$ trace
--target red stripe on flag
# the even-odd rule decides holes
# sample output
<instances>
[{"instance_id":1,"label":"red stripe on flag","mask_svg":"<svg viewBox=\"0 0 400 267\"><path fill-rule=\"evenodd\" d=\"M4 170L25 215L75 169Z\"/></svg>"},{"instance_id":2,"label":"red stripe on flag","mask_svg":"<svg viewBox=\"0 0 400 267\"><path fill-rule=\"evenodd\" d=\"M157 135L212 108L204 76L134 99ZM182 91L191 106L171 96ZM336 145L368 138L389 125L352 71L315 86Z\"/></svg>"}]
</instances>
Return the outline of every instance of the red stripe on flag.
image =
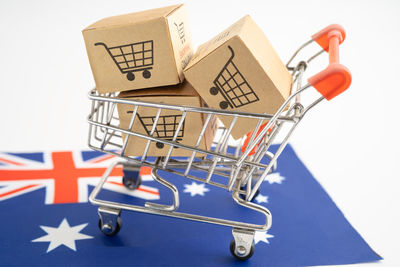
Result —
<instances>
[{"instance_id":1,"label":"red stripe on flag","mask_svg":"<svg viewBox=\"0 0 400 267\"><path fill-rule=\"evenodd\" d=\"M159 192L157 191L153 191L148 189L142 188L140 185L136 190L152 194L157 195L159 195ZM107 183L109 183L120 186L124 187L125 186L121 183L120 183L113 181L107 181Z\"/></svg>"},{"instance_id":2,"label":"red stripe on flag","mask_svg":"<svg viewBox=\"0 0 400 267\"><path fill-rule=\"evenodd\" d=\"M107 181L107 183L108 183L120 186L125 186L121 183L120 183L113 181Z\"/></svg>"},{"instance_id":3,"label":"red stripe on flag","mask_svg":"<svg viewBox=\"0 0 400 267\"><path fill-rule=\"evenodd\" d=\"M144 167L141 167L140 170L140 175L151 175L152 168L151 167L147 167L148 166Z\"/></svg>"},{"instance_id":4,"label":"red stripe on flag","mask_svg":"<svg viewBox=\"0 0 400 267\"><path fill-rule=\"evenodd\" d=\"M139 188L135 189L143 192L154 194L157 195L159 195L159 192L146 189L143 188L139 186Z\"/></svg>"},{"instance_id":5,"label":"red stripe on flag","mask_svg":"<svg viewBox=\"0 0 400 267\"><path fill-rule=\"evenodd\" d=\"M0 161L6 163L18 166L24 166L24 164L17 162L9 160L2 158L0 158Z\"/></svg>"},{"instance_id":6,"label":"red stripe on flag","mask_svg":"<svg viewBox=\"0 0 400 267\"><path fill-rule=\"evenodd\" d=\"M102 157L98 159L96 159L90 162L93 163L97 163L105 161L114 157L116 156L113 155L109 155Z\"/></svg>"},{"instance_id":7,"label":"red stripe on flag","mask_svg":"<svg viewBox=\"0 0 400 267\"><path fill-rule=\"evenodd\" d=\"M35 185L30 185L15 189L11 191L1 194L0 193L0 198L13 194L18 192L23 191L27 189L29 189L33 187L38 186L38 184L33 184Z\"/></svg>"}]
</instances>

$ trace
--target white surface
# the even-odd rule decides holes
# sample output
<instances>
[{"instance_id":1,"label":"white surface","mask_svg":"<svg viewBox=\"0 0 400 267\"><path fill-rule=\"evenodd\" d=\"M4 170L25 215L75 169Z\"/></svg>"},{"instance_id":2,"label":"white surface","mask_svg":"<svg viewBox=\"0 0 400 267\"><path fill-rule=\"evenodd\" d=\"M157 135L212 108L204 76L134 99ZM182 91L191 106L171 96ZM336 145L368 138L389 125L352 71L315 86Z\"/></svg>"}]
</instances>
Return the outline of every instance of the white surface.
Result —
<instances>
[{"instance_id":1,"label":"white surface","mask_svg":"<svg viewBox=\"0 0 400 267\"><path fill-rule=\"evenodd\" d=\"M196 46L217 34L245 14L250 14L264 31L284 61L313 33L332 23L342 24L347 30L347 39L341 47L341 61L352 71L353 83L349 90L332 101L321 104L305 118L290 142L308 167L329 193L353 225L373 248L385 258L381 266L400 266L399 245L399 176L398 169L399 154L398 100L400 95L397 80L400 40L398 32L400 5L397 1L279 1L187 1L194 41ZM0 70L0 112L3 124L0 145L1 151L22 151L86 149L87 126L85 120L90 107L86 94L94 85L81 33L83 28L103 17L136 11L176 3L169 1L0 1L0 49L1 53ZM322 69L328 61L324 58L316 63L309 73Z\"/></svg>"}]
</instances>

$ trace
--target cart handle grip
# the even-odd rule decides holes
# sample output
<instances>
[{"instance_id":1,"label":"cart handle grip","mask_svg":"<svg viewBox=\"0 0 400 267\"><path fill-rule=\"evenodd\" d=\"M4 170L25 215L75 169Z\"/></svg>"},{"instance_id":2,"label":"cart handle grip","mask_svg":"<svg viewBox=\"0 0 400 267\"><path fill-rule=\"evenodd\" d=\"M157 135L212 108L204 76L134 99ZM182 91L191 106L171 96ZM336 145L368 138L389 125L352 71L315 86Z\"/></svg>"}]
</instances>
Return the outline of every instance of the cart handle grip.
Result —
<instances>
[{"instance_id":1,"label":"cart handle grip","mask_svg":"<svg viewBox=\"0 0 400 267\"><path fill-rule=\"evenodd\" d=\"M348 89L351 83L352 79L350 71L340 63L339 56L339 46L344 40L346 35L343 27L337 24L332 24L312 36L312 39L320 45L325 51L329 53L329 64L327 68L311 77L308 79L308 83L314 87L319 93L328 100L330 100Z\"/></svg>"}]
</instances>

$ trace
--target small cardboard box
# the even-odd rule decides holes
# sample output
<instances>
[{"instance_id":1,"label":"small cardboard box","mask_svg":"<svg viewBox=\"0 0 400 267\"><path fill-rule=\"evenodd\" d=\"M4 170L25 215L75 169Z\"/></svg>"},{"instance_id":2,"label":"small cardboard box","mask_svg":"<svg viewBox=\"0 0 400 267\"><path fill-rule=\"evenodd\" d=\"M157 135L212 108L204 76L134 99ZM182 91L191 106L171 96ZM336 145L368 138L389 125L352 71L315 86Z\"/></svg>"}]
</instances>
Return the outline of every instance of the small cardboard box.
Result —
<instances>
[{"instance_id":1,"label":"small cardboard box","mask_svg":"<svg viewBox=\"0 0 400 267\"><path fill-rule=\"evenodd\" d=\"M185 5L181 4L172 6L112 17L103 19L89 26L82 31L97 90L101 93L105 93L169 85L178 84L184 80L183 69L190 60L193 54L192 41L188 23Z\"/></svg>"},{"instance_id":2,"label":"small cardboard box","mask_svg":"<svg viewBox=\"0 0 400 267\"><path fill-rule=\"evenodd\" d=\"M129 91L120 93L118 97L122 99L127 99L148 102L152 102L176 105L185 105L199 107L204 105L203 101L198 94L189 83L185 82L178 85L140 90ZM178 143L195 146L205 121L206 117L200 113L188 112L177 137ZM155 130L152 136L156 138L167 140L172 140L173 136L182 116L182 111L163 109L158 120ZM144 107L142 106L138 108L132 129L133 132L139 133L145 135L150 135L157 114L158 108ZM141 156L145 149L147 143L146 139L138 137L130 136L125 151L126 155L133 156ZM213 116L208 125L204 135L198 148L206 150L210 148L215 134L217 130L216 116ZM134 106L126 104L117 104L117 108L120 122L120 127L128 130L130 121L132 117ZM170 147L161 143L151 142L147 156L166 156ZM193 152L179 148L175 148L172 152L172 156L190 156ZM124 141L127 136L123 135Z\"/></svg>"},{"instance_id":3,"label":"small cardboard box","mask_svg":"<svg viewBox=\"0 0 400 267\"><path fill-rule=\"evenodd\" d=\"M275 113L289 95L291 90L292 77L264 34L251 18L247 15L220 34L211 40L200 46L190 62L184 70L185 77L210 107L219 109L236 110L254 113ZM234 138L241 137L257 125L257 121L244 118L239 118L231 133ZM218 116L225 125L229 127L231 118L226 116Z\"/></svg>"}]
</instances>

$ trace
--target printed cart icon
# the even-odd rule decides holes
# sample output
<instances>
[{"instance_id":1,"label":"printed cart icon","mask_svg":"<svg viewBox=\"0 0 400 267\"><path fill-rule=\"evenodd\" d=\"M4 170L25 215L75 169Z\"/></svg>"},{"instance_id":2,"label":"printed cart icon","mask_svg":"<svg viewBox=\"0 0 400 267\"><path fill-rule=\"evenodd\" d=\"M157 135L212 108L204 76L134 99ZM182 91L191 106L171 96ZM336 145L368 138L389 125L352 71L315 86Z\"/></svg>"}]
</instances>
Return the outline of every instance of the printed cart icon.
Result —
<instances>
[{"instance_id":1,"label":"printed cart icon","mask_svg":"<svg viewBox=\"0 0 400 267\"><path fill-rule=\"evenodd\" d=\"M181 120L182 116L181 114L177 115L168 115L160 116L152 134L152 127L157 116L140 116L138 113L137 116L149 136L155 135L154 137L166 140L172 141L176 130L180 120ZM177 136L176 141L181 141L184 135L184 126L185 120L183 123L179 131ZM162 149L165 144L158 142L156 144L157 148Z\"/></svg>"},{"instance_id":2,"label":"printed cart icon","mask_svg":"<svg viewBox=\"0 0 400 267\"><path fill-rule=\"evenodd\" d=\"M121 72L121 73L126 74L126 76L129 81L133 81L135 78L134 72L143 71L142 74L145 79L147 79L151 77L150 69L152 69L153 61L153 40L112 47L108 47L106 44L101 42L95 43L95 47L96 46L102 45L107 51Z\"/></svg>"},{"instance_id":3,"label":"printed cart icon","mask_svg":"<svg viewBox=\"0 0 400 267\"><path fill-rule=\"evenodd\" d=\"M213 95L217 95L219 91L226 101L220 101L219 105L221 109L225 109L229 106L232 108L237 108L260 100L253 90L244 77L240 72L234 63L233 60L235 54L231 46L227 46L230 50L232 55L222 69L213 82L215 86L210 88L210 93Z\"/></svg>"}]
</instances>

